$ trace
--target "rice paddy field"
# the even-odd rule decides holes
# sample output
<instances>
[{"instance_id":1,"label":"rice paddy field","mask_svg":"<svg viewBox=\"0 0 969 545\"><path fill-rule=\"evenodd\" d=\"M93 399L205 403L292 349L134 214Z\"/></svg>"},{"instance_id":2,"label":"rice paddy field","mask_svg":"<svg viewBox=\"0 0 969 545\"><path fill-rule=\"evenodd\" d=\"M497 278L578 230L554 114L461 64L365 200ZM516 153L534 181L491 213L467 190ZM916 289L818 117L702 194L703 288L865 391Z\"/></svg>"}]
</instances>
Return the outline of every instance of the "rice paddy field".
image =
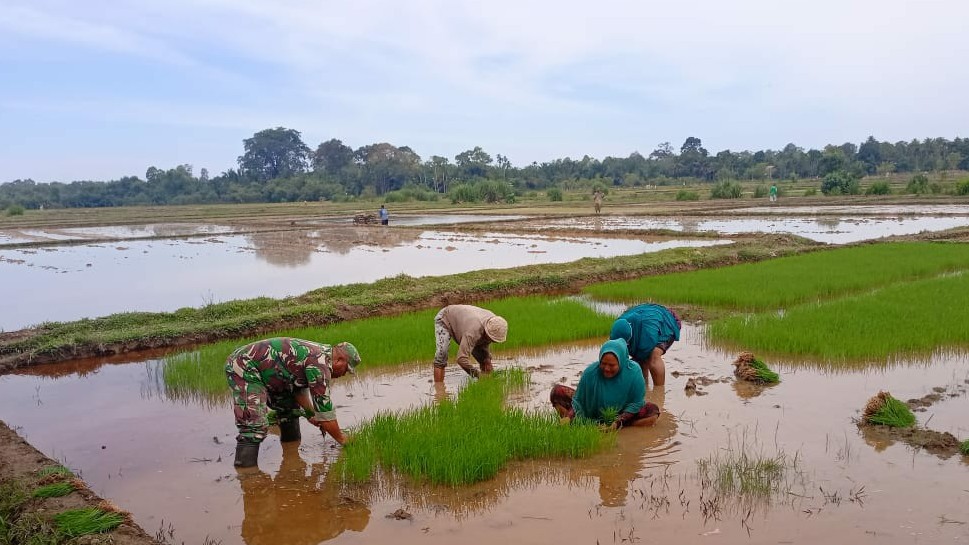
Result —
<instances>
[{"instance_id":1,"label":"rice paddy field","mask_svg":"<svg viewBox=\"0 0 969 545\"><path fill-rule=\"evenodd\" d=\"M121 508L65 506L42 520L59 542L113 530L129 517L149 534L173 544L466 543L544 543L564 537L568 543L961 543L969 540L969 340L969 246L955 242L895 241L810 249L771 259L607 282L590 282L577 293L484 298L476 303L508 319L508 341L494 346L496 374L472 380L451 361L442 384L432 382L434 308L405 308L390 314L248 336L186 349L30 366L0 376L0 418L56 462L17 485L2 483L18 503L0 501L0 536L25 502L62 502L90 489ZM300 442L281 443L275 426L261 447L258 468L239 470L232 466L236 432L223 366L230 351L247 341L277 335L332 343L351 340L364 358L357 375L334 379L332 396L340 422L353 440L342 448L302 419ZM646 302L668 305L684 317L681 337L666 354L666 386L649 385L646 398L664 409L655 426L609 432L590 424L561 425L548 399L555 384L575 385L582 370L594 360L615 316L626 306ZM734 375L741 353L749 353L752 381Z\"/></svg>"}]
</instances>

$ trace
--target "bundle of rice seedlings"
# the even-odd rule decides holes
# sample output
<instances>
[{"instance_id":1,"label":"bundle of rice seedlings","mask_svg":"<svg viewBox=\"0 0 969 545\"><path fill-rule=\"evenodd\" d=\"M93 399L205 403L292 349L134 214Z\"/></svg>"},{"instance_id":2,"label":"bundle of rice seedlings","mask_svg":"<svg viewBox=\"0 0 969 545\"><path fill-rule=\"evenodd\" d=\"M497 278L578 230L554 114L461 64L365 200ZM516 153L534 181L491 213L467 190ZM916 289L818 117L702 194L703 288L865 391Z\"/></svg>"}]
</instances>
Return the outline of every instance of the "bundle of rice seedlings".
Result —
<instances>
[{"instance_id":1,"label":"bundle of rice seedlings","mask_svg":"<svg viewBox=\"0 0 969 545\"><path fill-rule=\"evenodd\" d=\"M120 508L108 500L103 500L98 503L96 507L100 510L110 514L116 514L121 516L124 522L129 523L133 523L133 519L131 513Z\"/></svg>"},{"instance_id":2,"label":"bundle of rice seedlings","mask_svg":"<svg viewBox=\"0 0 969 545\"><path fill-rule=\"evenodd\" d=\"M734 375L745 381L768 384L774 384L780 382L779 374L773 371L765 364L754 356L751 352L742 352L733 363L735 367Z\"/></svg>"},{"instance_id":3,"label":"bundle of rice seedlings","mask_svg":"<svg viewBox=\"0 0 969 545\"><path fill-rule=\"evenodd\" d=\"M53 477L59 478L61 479L74 477L73 473L67 468L58 464L57 466L47 466L37 471L37 476L42 479Z\"/></svg>"},{"instance_id":4,"label":"bundle of rice seedlings","mask_svg":"<svg viewBox=\"0 0 969 545\"><path fill-rule=\"evenodd\" d=\"M72 482L57 482L50 484L42 485L33 491L32 496L35 498L48 498L65 496L76 490Z\"/></svg>"},{"instance_id":5,"label":"bundle of rice seedlings","mask_svg":"<svg viewBox=\"0 0 969 545\"><path fill-rule=\"evenodd\" d=\"M891 396L888 392L880 391L877 395L872 397L867 403L863 412L863 422L869 424L887 425L893 427L909 427L915 424L916 420L914 415L911 411L908 406Z\"/></svg>"},{"instance_id":6,"label":"bundle of rice seedlings","mask_svg":"<svg viewBox=\"0 0 969 545\"><path fill-rule=\"evenodd\" d=\"M110 531L119 526L125 519L120 513L106 512L96 508L83 508L70 510L59 513L52 518L60 534L67 538L74 538L79 536Z\"/></svg>"},{"instance_id":7,"label":"bundle of rice seedlings","mask_svg":"<svg viewBox=\"0 0 969 545\"><path fill-rule=\"evenodd\" d=\"M965 455L969 456L969 440L968 440L961 442L960 448L960 452L964 455Z\"/></svg>"},{"instance_id":8,"label":"bundle of rice seedlings","mask_svg":"<svg viewBox=\"0 0 969 545\"><path fill-rule=\"evenodd\" d=\"M600 421L606 424L610 424L614 423L616 419L619 415L619 409L615 407L606 407L600 410Z\"/></svg>"}]
</instances>

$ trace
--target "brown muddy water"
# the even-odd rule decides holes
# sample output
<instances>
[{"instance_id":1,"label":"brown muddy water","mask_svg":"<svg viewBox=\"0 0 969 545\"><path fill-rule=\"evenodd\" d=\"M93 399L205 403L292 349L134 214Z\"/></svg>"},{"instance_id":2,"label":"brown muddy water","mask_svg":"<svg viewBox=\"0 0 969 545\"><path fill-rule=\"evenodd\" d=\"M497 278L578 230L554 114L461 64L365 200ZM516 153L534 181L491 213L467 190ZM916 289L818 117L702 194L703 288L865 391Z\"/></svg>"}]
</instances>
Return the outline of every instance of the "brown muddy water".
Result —
<instances>
[{"instance_id":1,"label":"brown muddy water","mask_svg":"<svg viewBox=\"0 0 969 545\"><path fill-rule=\"evenodd\" d=\"M15 330L45 321L65 321L129 311L171 311L184 307L198 307L212 303L263 296L278 297L297 295L319 287L372 281L405 273L415 277L445 275L477 270L547 263L563 263L586 257L610 257L660 251L669 248L711 246L729 241L679 239L656 241L634 239L548 236L531 233L461 233L432 230L336 226L324 229L293 230L222 235L182 239L128 240L117 242L0 249L0 301L17 312L0 313L0 330Z\"/></svg>"},{"instance_id":2,"label":"brown muddy water","mask_svg":"<svg viewBox=\"0 0 969 545\"><path fill-rule=\"evenodd\" d=\"M340 450L303 422L304 441L283 447L274 435L263 443L258 471L236 471L232 466L235 431L227 399L169 398L159 380L159 360L104 365L96 361L35 368L0 377L0 417L47 454L77 470L98 493L128 510L149 533L169 528L178 542L200 543L207 537L229 545L345 543L598 543L965 543L969 538L969 460L959 455L942 457L861 431L853 421L870 396L882 389L901 399L920 398L939 386L950 392L918 415L920 424L969 438L969 403L964 386L969 378L969 357L949 356L862 371L826 373L807 363L771 362L784 380L773 388L734 383L731 375L733 355L704 348L700 329L688 325L667 356L668 382L647 394L666 411L654 428L622 430L617 448L587 460L514 463L491 481L456 489L384 481L368 487L342 487L326 470ZM444 390L434 389L429 362L392 371L372 372L335 383L334 397L343 426L357 426L380 409L403 409L457 393L467 380L457 367L449 367ZM532 385L511 402L548 411L547 396L553 382L574 384L585 365L596 358L597 343L580 344L501 356L498 366L520 365L532 369ZM775 492L763 495L718 494L699 477L697 460L735 457L743 451L751 456L782 457L787 468ZM699 394L688 394L683 388L690 377L701 383Z\"/></svg>"},{"instance_id":3,"label":"brown muddy water","mask_svg":"<svg viewBox=\"0 0 969 545\"><path fill-rule=\"evenodd\" d=\"M724 234L761 233L787 233L830 244L843 244L892 236L916 234L925 231L937 231L969 225L969 217L954 215L900 215L896 216L822 215L814 217L772 215L768 216L734 217L686 216L665 217L651 216L608 216L565 218L545 220L529 220L522 225L536 229L556 228L585 229L603 231L639 229L665 229L684 233L713 232ZM767 209L774 213L784 213L774 209Z\"/></svg>"}]
</instances>

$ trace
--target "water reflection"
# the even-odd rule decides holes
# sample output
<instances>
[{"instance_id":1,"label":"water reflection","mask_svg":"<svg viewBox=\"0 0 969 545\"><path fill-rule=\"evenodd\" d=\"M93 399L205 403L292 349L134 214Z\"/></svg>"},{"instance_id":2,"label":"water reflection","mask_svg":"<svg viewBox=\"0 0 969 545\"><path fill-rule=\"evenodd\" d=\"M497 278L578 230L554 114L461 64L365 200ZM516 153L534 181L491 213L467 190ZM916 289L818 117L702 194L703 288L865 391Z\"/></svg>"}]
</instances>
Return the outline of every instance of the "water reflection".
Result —
<instances>
[{"instance_id":1,"label":"water reflection","mask_svg":"<svg viewBox=\"0 0 969 545\"><path fill-rule=\"evenodd\" d=\"M241 527L242 538L247 545L314 545L334 538L347 531L362 532L370 521L371 512L366 504L340 494L340 487L330 481L325 462L307 464L299 454L299 442L282 443L282 460L279 470L274 477L260 470L239 470L238 475L242 493L244 516Z\"/></svg>"}]
</instances>

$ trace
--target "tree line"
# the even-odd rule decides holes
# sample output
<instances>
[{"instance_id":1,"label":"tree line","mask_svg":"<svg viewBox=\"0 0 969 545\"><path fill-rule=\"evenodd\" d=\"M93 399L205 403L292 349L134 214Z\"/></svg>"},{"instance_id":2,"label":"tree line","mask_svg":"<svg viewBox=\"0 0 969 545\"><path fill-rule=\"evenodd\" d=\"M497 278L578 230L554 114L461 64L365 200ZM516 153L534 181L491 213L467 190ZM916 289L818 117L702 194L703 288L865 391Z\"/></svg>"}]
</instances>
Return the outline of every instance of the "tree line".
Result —
<instances>
[{"instance_id":1,"label":"tree line","mask_svg":"<svg viewBox=\"0 0 969 545\"><path fill-rule=\"evenodd\" d=\"M871 137L859 145L848 143L806 150L791 143L780 150L707 152L700 138L689 136L678 149L664 141L646 156L634 151L627 157L564 159L515 167L503 154L493 156L478 146L450 158L436 155L424 159L409 147L379 142L354 149L335 138L320 143L315 150L306 145L299 130L277 127L260 131L243 141L243 154L237 158L238 167L212 177L204 167L196 174L191 164L168 169L148 168L144 177L128 176L116 180L37 183L32 180L16 180L0 185L0 209L14 205L26 208L309 201L380 197L390 200L433 200L445 195L455 201L510 201L524 190L571 189L599 183L606 186L668 185L686 182L725 182L741 180L791 180L832 177L854 180L866 175L956 170L969 170L969 138L915 140L883 143Z\"/></svg>"}]
</instances>

